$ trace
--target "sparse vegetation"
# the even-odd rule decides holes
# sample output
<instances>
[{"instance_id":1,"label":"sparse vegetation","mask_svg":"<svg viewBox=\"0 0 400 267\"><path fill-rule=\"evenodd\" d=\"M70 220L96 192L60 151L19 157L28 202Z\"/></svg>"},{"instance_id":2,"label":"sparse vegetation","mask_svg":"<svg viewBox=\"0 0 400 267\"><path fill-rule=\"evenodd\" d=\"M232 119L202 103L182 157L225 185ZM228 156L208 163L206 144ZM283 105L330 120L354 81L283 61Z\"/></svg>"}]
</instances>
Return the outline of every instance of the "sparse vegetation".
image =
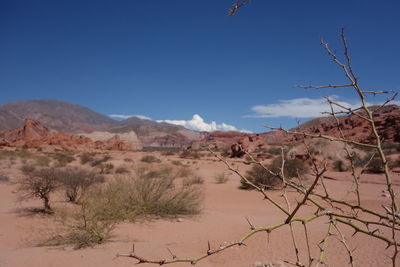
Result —
<instances>
[{"instance_id":1,"label":"sparse vegetation","mask_svg":"<svg viewBox=\"0 0 400 267\"><path fill-rule=\"evenodd\" d=\"M25 176L18 181L18 190L21 194L21 200L32 198L40 198L43 202L44 208L44 212L48 213L52 213L52 209L50 205L50 194L58 188L59 184L57 177L59 172L56 168L43 168L41 169L37 169L30 173Z\"/></svg>"},{"instance_id":2,"label":"sparse vegetation","mask_svg":"<svg viewBox=\"0 0 400 267\"><path fill-rule=\"evenodd\" d=\"M65 195L70 202L77 202L82 195L86 192L91 185L104 182L104 177L95 173L95 172L90 171L80 168L71 168L71 167L63 170L59 170L57 174L57 178L60 183L65 191Z\"/></svg>"},{"instance_id":3,"label":"sparse vegetation","mask_svg":"<svg viewBox=\"0 0 400 267\"><path fill-rule=\"evenodd\" d=\"M118 167L115 171L116 174L124 174L129 173L129 170L127 168L123 167Z\"/></svg>"},{"instance_id":4,"label":"sparse vegetation","mask_svg":"<svg viewBox=\"0 0 400 267\"><path fill-rule=\"evenodd\" d=\"M191 176L193 177L188 177L184 178L182 182L185 187L198 184L202 184L204 183L204 179L202 177L198 176Z\"/></svg>"},{"instance_id":5,"label":"sparse vegetation","mask_svg":"<svg viewBox=\"0 0 400 267\"><path fill-rule=\"evenodd\" d=\"M86 152L82 153L79 157L80 157L80 163L83 165L87 163L93 162L97 153L93 152Z\"/></svg>"},{"instance_id":6,"label":"sparse vegetation","mask_svg":"<svg viewBox=\"0 0 400 267\"><path fill-rule=\"evenodd\" d=\"M183 150L180 154L181 159L182 158L189 159L199 159L204 156L203 155L203 154L196 150L189 149L185 149L187 150Z\"/></svg>"},{"instance_id":7,"label":"sparse vegetation","mask_svg":"<svg viewBox=\"0 0 400 267\"><path fill-rule=\"evenodd\" d=\"M142 162L149 163L156 163L161 162L158 158L153 155L146 155L142 157L141 160Z\"/></svg>"},{"instance_id":8,"label":"sparse vegetation","mask_svg":"<svg viewBox=\"0 0 400 267\"><path fill-rule=\"evenodd\" d=\"M333 162L333 169L336 171L342 172L347 171L347 167L343 160L337 160Z\"/></svg>"},{"instance_id":9,"label":"sparse vegetation","mask_svg":"<svg viewBox=\"0 0 400 267\"><path fill-rule=\"evenodd\" d=\"M50 153L49 156L57 161L59 167L64 167L68 164L74 161L75 159L75 158L71 152L67 151L63 151L63 152Z\"/></svg>"},{"instance_id":10,"label":"sparse vegetation","mask_svg":"<svg viewBox=\"0 0 400 267\"><path fill-rule=\"evenodd\" d=\"M9 182L10 180L10 178L8 176L4 175L0 175L0 182Z\"/></svg>"},{"instance_id":11,"label":"sparse vegetation","mask_svg":"<svg viewBox=\"0 0 400 267\"><path fill-rule=\"evenodd\" d=\"M217 173L214 177L216 185L217 184L225 184L228 180L228 176L223 172L218 174Z\"/></svg>"},{"instance_id":12,"label":"sparse vegetation","mask_svg":"<svg viewBox=\"0 0 400 267\"><path fill-rule=\"evenodd\" d=\"M251 169L246 172L246 178L251 182L257 186L263 187L267 189L272 189L277 186L281 185L282 182L279 176L273 174L267 171L263 167L258 164L254 164ZM286 179L290 180L295 177L307 173L307 169L302 161L295 159L289 159L285 161L284 174ZM280 174L282 163L282 158L275 158L270 165L267 166L272 172ZM253 187L245 181L241 180L240 189L253 189Z\"/></svg>"}]
</instances>

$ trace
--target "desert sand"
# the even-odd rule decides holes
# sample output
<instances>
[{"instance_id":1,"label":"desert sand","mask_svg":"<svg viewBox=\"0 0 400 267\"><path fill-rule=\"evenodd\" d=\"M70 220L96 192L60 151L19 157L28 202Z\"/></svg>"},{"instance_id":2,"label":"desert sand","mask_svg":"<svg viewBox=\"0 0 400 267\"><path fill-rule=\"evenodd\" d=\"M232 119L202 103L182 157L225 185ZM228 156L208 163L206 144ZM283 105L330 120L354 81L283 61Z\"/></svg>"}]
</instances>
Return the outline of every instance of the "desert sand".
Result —
<instances>
[{"instance_id":1,"label":"desert sand","mask_svg":"<svg viewBox=\"0 0 400 267\"><path fill-rule=\"evenodd\" d=\"M112 235L111 240L103 244L83 249L75 249L71 246L51 247L41 247L36 245L47 236L54 233L54 221L50 215L30 214L27 209L41 206L41 202L37 200L19 202L15 184L0 182L0 266L15 267L29 266L33 267L108 266L134 266L137 260L125 257L115 257L119 253L130 253L134 242L136 253L144 257L159 259L171 257L167 248L180 257L191 257L205 253L209 241L212 249L229 242L237 240L250 230L246 217L257 227L279 223L285 218L279 210L263 199L258 192L238 189L239 177L233 173L226 184L216 184L214 177L217 173L228 172L224 164L212 158L203 158L198 160L181 160L189 163L196 174L204 178L204 206L201 214L193 217L182 217L167 220L161 219L140 223L124 223L118 224ZM264 266L260 264L273 263L277 266L289 266L283 260L296 261L289 229L286 225L268 235L264 232L255 235L245 242L246 246L234 247L198 262L195 266ZM372 239L360 233L350 238L352 232L347 227L341 227L349 238L348 244L355 249L354 253L357 266L389 266L391 263L389 257L391 250L385 250L385 242ZM361 191L364 204L370 208L379 209L379 203L389 203L389 199L381 194L385 188L383 176L366 174L361 181ZM350 263L346 251L336 236L329 241L325 262L330 266L346 266ZM352 184L349 173L328 172L327 176L335 179L324 179L332 194L340 196ZM318 258L319 250L316 244L320 242L327 230L326 219L321 219L308 224L313 256ZM302 225L294 223L294 229L300 251L301 262L307 263L306 244ZM143 154L139 152L112 152L113 162L122 164L124 158L130 158L136 163ZM2 173L9 176L12 182L21 173L12 166L7 167L3 166ZM270 197L283 204L280 190L269 191ZM250 167L239 160L231 160L242 172ZM393 174L395 190L399 191L400 179L399 174ZM56 194L53 201L54 206L63 205L64 200ZM310 214L315 211L306 205L298 212L302 214ZM157 154L165 164L178 156L162 156ZM296 204L293 191L288 193L292 205ZM170 266L189 266L189 263L177 263ZM355 197L349 196L347 201L355 201Z\"/></svg>"}]
</instances>

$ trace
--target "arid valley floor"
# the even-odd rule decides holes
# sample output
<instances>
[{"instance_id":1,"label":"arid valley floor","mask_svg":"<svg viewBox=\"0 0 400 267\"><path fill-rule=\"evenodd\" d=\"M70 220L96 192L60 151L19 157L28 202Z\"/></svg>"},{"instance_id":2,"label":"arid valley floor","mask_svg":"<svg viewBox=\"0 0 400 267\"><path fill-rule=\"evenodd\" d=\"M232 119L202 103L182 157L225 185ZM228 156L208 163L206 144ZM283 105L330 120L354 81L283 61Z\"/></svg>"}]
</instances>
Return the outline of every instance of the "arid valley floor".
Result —
<instances>
[{"instance_id":1,"label":"arid valley floor","mask_svg":"<svg viewBox=\"0 0 400 267\"><path fill-rule=\"evenodd\" d=\"M236 174L229 174L226 166L212 155L206 155L199 159L183 159L176 155L165 156L158 152L107 152L111 158L109 162L116 166L121 166L132 172L136 166L146 164L159 166L168 165L174 168L190 168L197 175L203 178L204 182L201 186L205 193L202 212L198 215L190 217L181 217L170 219L156 219L139 223L121 223L117 225L108 242L88 248L74 249L72 245L56 246L38 246L38 244L56 233L57 228L52 215L32 214L28 210L42 206L39 200L18 201L17 185L13 184L22 174L19 169L21 165L20 159L1 158L1 174L10 178L9 182L0 182L0 266L46 266L134 266L137 260L124 257L115 257L119 253L130 253L134 242L136 253L149 258L170 258L167 248L180 257L191 257L205 253L207 249L207 242L213 248L238 239L250 230L246 218L257 227L276 224L284 219L283 214L256 192L238 189L240 179ZM264 266L260 263L276 263L272 266L285 266L283 260L293 261L295 258L289 228L283 227L272 232L268 237L265 232L256 234L246 241L246 246L234 247L199 262L195 266ZM362 234L358 234L348 240L350 247L355 248L354 255L358 266L390 266L388 257L390 250L385 250L385 243L379 240L373 240ZM381 193L386 189L383 175L365 174L361 180L360 186L364 205L369 208L378 209L382 203L389 204L389 199ZM333 195L343 195L350 186L352 181L348 172L331 172L326 173L325 183ZM337 236L329 242L325 261L328 266L346 266L349 262L349 258ZM309 225L312 254L318 255L319 251L318 244L326 232L327 220L317 220ZM307 261L306 246L301 223L293 225L302 261ZM53 202L55 209L68 205L63 198L62 192L54 193ZM241 159L227 159L233 166L243 172L250 167ZM140 159L149 153L160 159L161 163L143 163ZM214 177L223 172L227 174L228 180L225 184L217 184ZM283 204L280 190L274 190L269 193L272 198ZM400 178L399 173L393 173L395 189L399 193ZM294 205L296 201L294 192L289 192L290 202ZM306 206L299 213L309 214L314 212ZM187 167L177 166L170 163L178 161ZM350 202L355 202L354 195L345 199ZM79 160L74 160L70 165L80 165ZM351 230L344 228L347 236L351 236ZM171 266L190 265L187 263L178 263Z\"/></svg>"}]
</instances>

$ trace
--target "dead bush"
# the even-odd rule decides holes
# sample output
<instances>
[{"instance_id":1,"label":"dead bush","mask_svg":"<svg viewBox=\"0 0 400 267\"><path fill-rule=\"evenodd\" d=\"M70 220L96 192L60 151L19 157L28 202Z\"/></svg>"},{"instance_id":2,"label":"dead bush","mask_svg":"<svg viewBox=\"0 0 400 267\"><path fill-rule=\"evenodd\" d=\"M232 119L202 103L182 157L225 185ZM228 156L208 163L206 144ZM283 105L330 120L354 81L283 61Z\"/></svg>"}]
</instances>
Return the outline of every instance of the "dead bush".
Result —
<instances>
[{"instance_id":1,"label":"dead bush","mask_svg":"<svg viewBox=\"0 0 400 267\"><path fill-rule=\"evenodd\" d=\"M95 152L86 152L82 153L79 157L80 157L80 163L83 165L89 162L93 162L95 157L97 153Z\"/></svg>"},{"instance_id":2,"label":"dead bush","mask_svg":"<svg viewBox=\"0 0 400 267\"><path fill-rule=\"evenodd\" d=\"M104 182L104 177L94 172L90 171L80 168L69 168L58 171L57 178L60 183L65 191L65 195L70 202L77 202L80 197L86 192L89 187L95 184Z\"/></svg>"},{"instance_id":3,"label":"dead bush","mask_svg":"<svg viewBox=\"0 0 400 267\"><path fill-rule=\"evenodd\" d=\"M142 157L141 160L142 162L149 163L156 163L161 162L158 158L153 155L146 155Z\"/></svg>"},{"instance_id":4,"label":"dead bush","mask_svg":"<svg viewBox=\"0 0 400 267\"><path fill-rule=\"evenodd\" d=\"M223 172L218 174L217 173L214 177L216 185L217 184L225 184L228 180L228 176Z\"/></svg>"},{"instance_id":5,"label":"dead bush","mask_svg":"<svg viewBox=\"0 0 400 267\"><path fill-rule=\"evenodd\" d=\"M347 171L347 167L343 160L337 160L333 162L333 168L334 170L339 172L343 172Z\"/></svg>"},{"instance_id":6,"label":"dead bush","mask_svg":"<svg viewBox=\"0 0 400 267\"><path fill-rule=\"evenodd\" d=\"M281 185L281 180L278 176L273 174L269 172L260 165L255 163L251 169L246 172L246 178L251 182L257 186L264 187L268 189L274 188ZM286 179L290 180L295 177L307 173L307 169L302 161L298 159L289 159L284 161L285 163L283 171ZM279 174L281 169L282 163L282 158L275 158L271 164L267 165L267 168L273 172ZM240 187L242 189L252 189L254 188L242 179Z\"/></svg>"},{"instance_id":7,"label":"dead bush","mask_svg":"<svg viewBox=\"0 0 400 267\"><path fill-rule=\"evenodd\" d=\"M58 188L59 184L57 177L59 173L59 170L52 168L44 168L40 169L36 169L17 181L18 187L18 191L22 194L19 199L24 200L32 198L38 198L43 201L44 209L43 211L47 213L52 213L52 209L50 205L50 194Z\"/></svg>"}]
</instances>

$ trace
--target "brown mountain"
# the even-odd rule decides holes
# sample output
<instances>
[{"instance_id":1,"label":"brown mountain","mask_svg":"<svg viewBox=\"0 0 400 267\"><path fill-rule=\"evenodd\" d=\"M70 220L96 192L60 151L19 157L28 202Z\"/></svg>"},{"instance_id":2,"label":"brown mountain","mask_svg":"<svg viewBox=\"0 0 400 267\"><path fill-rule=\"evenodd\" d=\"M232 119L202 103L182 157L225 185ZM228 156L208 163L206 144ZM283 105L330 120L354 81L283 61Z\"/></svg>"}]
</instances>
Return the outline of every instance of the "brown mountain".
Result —
<instances>
[{"instance_id":1,"label":"brown mountain","mask_svg":"<svg viewBox=\"0 0 400 267\"><path fill-rule=\"evenodd\" d=\"M118 125L118 122L104 115L100 114L82 106L52 99L46 100L34 100L13 102L0 106L0 130L12 129L18 127L23 127L25 119L31 119L39 121L44 124L53 129L60 130L71 133L84 132L89 132L95 130L102 130L112 126Z\"/></svg>"}]
</instances>

